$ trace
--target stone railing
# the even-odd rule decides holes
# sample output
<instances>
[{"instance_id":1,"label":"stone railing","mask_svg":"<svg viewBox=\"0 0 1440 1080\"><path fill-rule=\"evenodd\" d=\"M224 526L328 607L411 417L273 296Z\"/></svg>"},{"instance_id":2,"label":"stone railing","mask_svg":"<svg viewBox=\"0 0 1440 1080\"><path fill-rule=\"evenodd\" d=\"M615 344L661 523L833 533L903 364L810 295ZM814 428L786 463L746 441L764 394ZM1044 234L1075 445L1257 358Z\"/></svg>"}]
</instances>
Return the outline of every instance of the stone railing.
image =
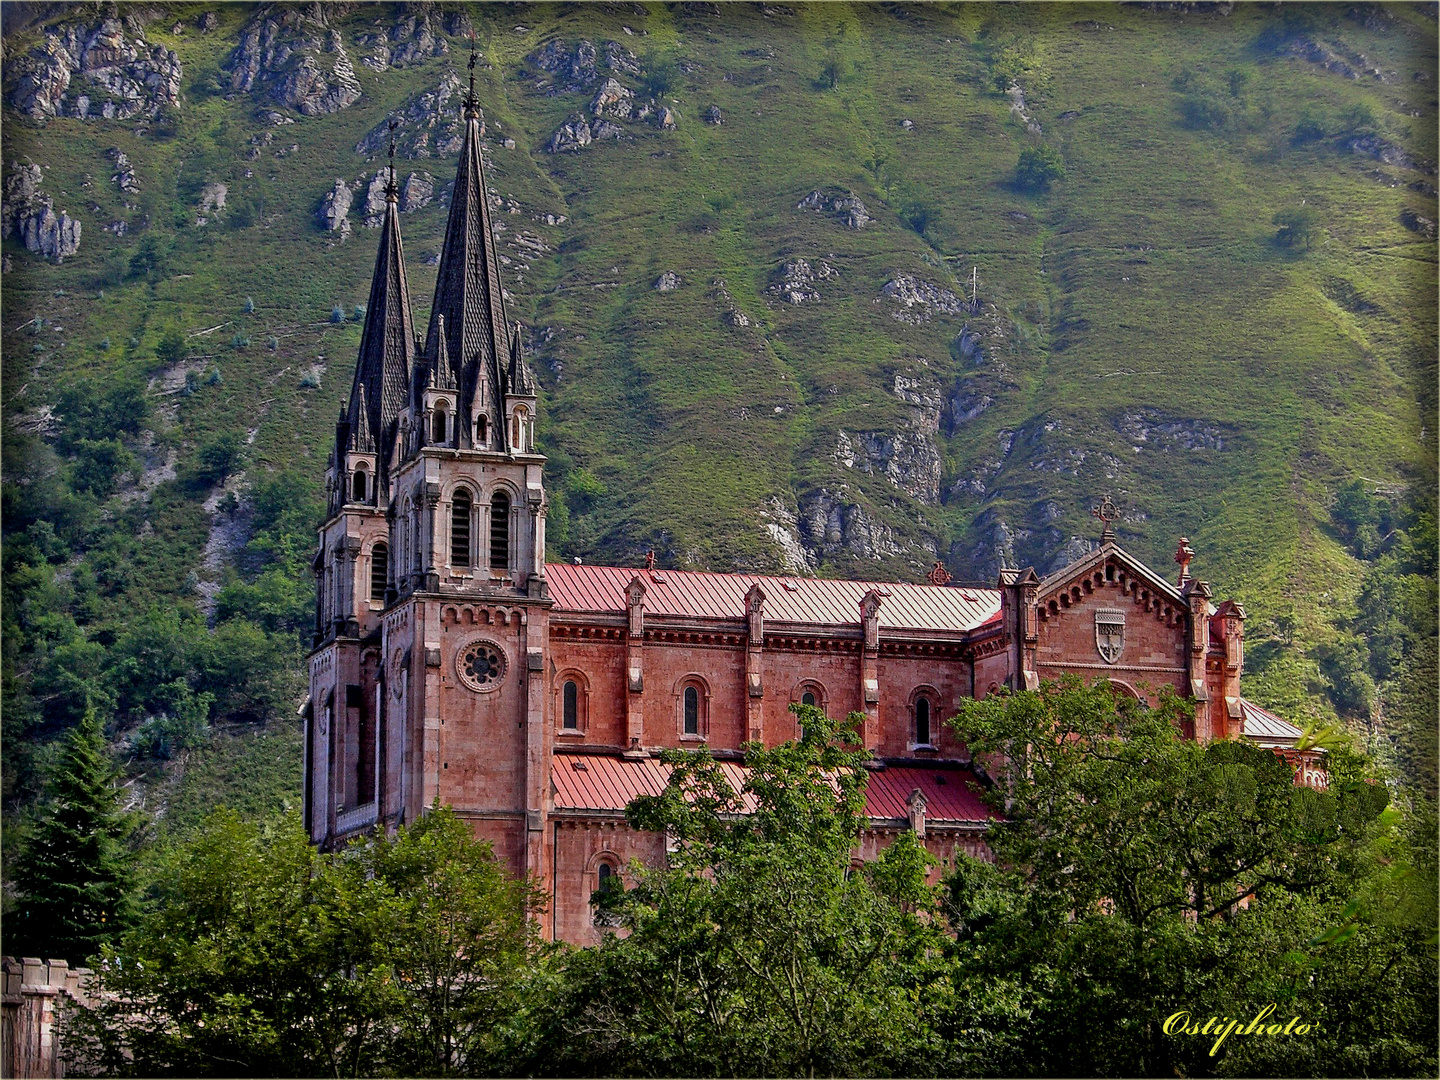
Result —
<instances>
[{"instance_id":1,"label":"stone railing","mask_svg":"<svg viewBox=\"0 0 1440 1080\"><path fill-rule=\"evenodd\" d=\"M0 1015L0 1076L17 1078L28 1077L58 1078L64 1076L64 1068L58 1049L55 1030L56 1014L62 993L82 1003L88 1003L87 988L91 971L85 968L71 969L65 960L16 959L7 956L0 960L0 971L3 975L3 1011Z\"/></svg>"},{"instance_id":2,"label":"stone railing","mask_svg":"<svg viewBox=\"0 0 1440 1080\"><path fill-rule=\"evenodd\" d=\"M373 824L377 819L377 803L373 801L339 813L336 818L336 833L341 835Z\"/></svg>"}]
</instances>

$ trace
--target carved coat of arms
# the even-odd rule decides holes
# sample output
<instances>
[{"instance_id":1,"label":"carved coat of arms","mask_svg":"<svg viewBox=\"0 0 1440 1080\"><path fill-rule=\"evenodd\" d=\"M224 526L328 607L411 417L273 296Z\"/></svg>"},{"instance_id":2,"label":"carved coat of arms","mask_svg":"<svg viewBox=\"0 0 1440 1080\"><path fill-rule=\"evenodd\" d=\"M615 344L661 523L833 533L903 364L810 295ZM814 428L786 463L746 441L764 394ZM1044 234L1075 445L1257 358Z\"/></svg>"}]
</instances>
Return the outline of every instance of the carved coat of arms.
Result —
<instances>
[{"instance_id":1,"label":"carved coat of arms","mask_svg":"<svg viewBox=\"0 0 1440 1080\"><path fill-rule=\"evenodd\" d=\"M1095 613L1095 635L1098 652L1109 665L1117 663L1124 649L1125 627L1125 615L1123 611L1114 609L1097 609Z\"/></svg>"}]
</instances>

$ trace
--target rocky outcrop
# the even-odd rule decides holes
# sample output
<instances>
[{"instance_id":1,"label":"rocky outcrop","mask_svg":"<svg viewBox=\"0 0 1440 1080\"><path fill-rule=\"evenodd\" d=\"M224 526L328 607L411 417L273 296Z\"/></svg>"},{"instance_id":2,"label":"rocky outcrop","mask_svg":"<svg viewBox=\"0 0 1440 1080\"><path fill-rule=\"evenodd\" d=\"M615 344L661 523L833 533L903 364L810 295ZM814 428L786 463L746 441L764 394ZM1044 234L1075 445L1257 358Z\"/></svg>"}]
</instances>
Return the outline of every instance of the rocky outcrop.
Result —
<instances>
[{"instance_id":1,"label":"rocky outcrop","mask_svg":"<svg viewBox=\"0 0 1440 1080\"><path fill-rule=\"evenodd\" d=\"M1420 235L1429 240L1434 240L1437 235L1437 224L1435 220L1424 216L1407 207L1400 212L1400 221L1407 229Z\"/></svg>"},{"instance_id":2,"label":"rocky outcrop","mask_svg":"<svg viewBox=\"0 0 1440 1080\"><path fill-rule=\"evenodd\" d=\"M891 278L881 290L881 297L895 304L898 309L891 312L892 318L905 323L916 325L929 321L934 313L949 315L965 314L970 311L969 304L958 297L954 292L910 274L900 273Z\"/></svg>"},{"instance_id":3,"label":"rocky outcrop","mask_svg":"<svg viewBox=\"0 0 1440 1080\"><path fill-rule=\"evenodd\" d=\"M880 431L849 433L842 430L838 433L834 457L841 466L864 473L884 476L896 487L923 503L934 504L939 502L942 461L931 437L922 430Z\"/></svg>"},{"instance_id":4,"label":"rocky outcrop","mask_svg":"<svg viewBox=\"0 0 1440 1080\"><path fill-rule=\"evenodd\" d=\"M681 284L681 280L678 275L671 271L665 271L659 277L654 284L654 290L661 292L667 292L677 290Z\"/></svg>"},{"instance_id":5,"label":"rocky outcrop","mask_svg":"<svg viewBox=\"0 0 1440 1080\"><path fill-rule=\"evenodd\" d=\"M1367 134L1354 137L1345 141L1345 148L1349 153L1370 157L1385 164L1401 168L1413 169L1418 167L1416 163L1403 149L1374 134Z\"/></svg>"},{"instance_id":6,"label":"rocky outcrop","mask_svg":"<svg viewBox=\"0 0 1440 1080\"><path fill-rule=\"evenodd\" d=\"M158 45L150 47L135 30L127 39L126 25L116 18L107 18L96 24L77 22L47 28L43 42L9 65L19 74L9 101L18 111L33 118L65 115L83 118L125 119L139 115L153 117L178 103L183 70L175 53Z\"/></svg>"},{"instance_id":7,"label":"rocky outcrop","mask_svg":"<svg viewBox=\"0 0 1440 1080\"><path fill-rule=\"evenodd\" d=\"M1361 53L1348 51L1348 55L1341 55L1342 46L1335 47L1307 38L1299 38L1289 42L1280 50L1282 55L1287 55L1313 64L1351 80L1357 79L1363 74L1382 81L1386 81L1382 70Z\"/></svg>"},{"instance_id":8,"label":"rocky outcrop","mask_svg":"<svg viewBox=\"0 0 1440 1080\"><path fill-rule=\"evenodd\" d=\"M712 298L718 302L721 308L721 319L726 325L739 329L748 328L751 324L751 320L735 303L728 289L727 282L721 278L715 278L712 283Z\"/></svg>"},{"instance_id":9,"label":"rocky outcrop","mask_svg":"<svg viewBox=\"0 0 1440 1080\"><path fill-rule=\"evenodd\" d=\"M391 123L395 125L393 136L399 156L414 160L433 156L450 157L458 152L463 142L464 124L462 107L465 85L455 71L447 71L434 89L415 95L373 128L355 146L355 153L368 157L378 153L386 153L392 136ZM486 127L483 110L479 114L481 135L485 135Z\"/></svg>"},{"instance_id":10,"label":"rocky outcrop","mask_svg":"<svg viewBox=\"0 0 1440 1080\"><path fill-rule=\"evenodd\" d=\"M839 272L821 259L814 268L806 258L786 262L778 270L776 280L765 290L767 294L775 296L793 305L816 301L823 299L815 286L816 281L839 277Z\"/></svg>"},{"instance_id":11,"label":"rocky outcrop","mask_svg":"<svg viewBox=\"0 0 1440 1080\"><path fill-rule=\"evenodd\" d=\"M202 13L197 21L197 27L201 33L209 33L218 28L219 22L218 17L212 10Z\"/></svg>"},{"instance_id":12,"label":"rocky outcrop","mask_svg":"<svg viewBox=\"0 0 1440 1080\"><path fill-rule=\"evenodd\" d=\"M813 560L845 553L864 559L877 560L900 553L902 549L890 528L877 520L860 504L852 499L843 485L838 492L822 487L801 495L796 523L801 541Z\"/></svg>"},{"instance_id":13,"label":"rocky outcrop","mask_svg":"<svg viewBox=\"0 0 1440 1080\"><path fill-rule=\"evenodd\" d=\"M401 212L409 213L428 205L434 200L434 180L428 173L412 172L407 177L401 188L399 199L399 208Z\"/></svg>"},{"instance_id":14,"label":"rocky outcrop","mask_svg":"<svg viewBox=\"0 0 1440 1080\"><path fill-rule=\"evenodd\" d=\"M718 106L712 104L706 111L703 116L704 122L711 125L722 125L724 121L723 113Z\"/></svg>"},{"instance_id":15,"label":"rocky outcrop","mask_svg":"<svg viewBox=\"0 0 1440 1080\"><path fill-rule=\"evenodd\" d=\"M360 48L368 51L361 61L366 67L381 73L392 67L401 68L449 53L449 45L436 31L432 24L433 6L426 3L408 3L399 5L396 14L396 22L387 34L370 34L361 37L357 43Z\"/></svg>"},{"instance_id":16,"label":"rocky outcrop","mask_svg":"<svg viewBox=\"0 0 1440 1080\"><path fill-rule=\"evenodd\" d=\"M548 96L587 91L600 77L602 71L615 74L638 75L641 68L635 54L616 41L605 41L599 50L590 41L582 39L572 46L560 40L552 41L526 58L527 62L539 72L536 79L536 88L546 90Z\"/></svg>"},{"instance_id":17,"label":"rocky outcrop","mask_svg":"<svg viewBox=\"0 0 1440 1080\"><path fill-rule=\"evenodd\" d=\"M829 214L850 228L859 229L863 228L872 220L865 205L854 192L835 188L813 190L796 204L796 208L802 210L814 210Z\"/></svg>"},{"instance_id":18,"label":"rocky outcrop","mask_svg":"<svg viewBox=\"0 0 1440 1080\"><path fill-rule=\"evenodd\" d=\"M120 191L130 194L137 194L141 189L134 169L127 155L117 147L111 147L107 152L107 156L113 163L116 171L111 178Z\"/></svg>"},{"instance_id":19,"label":"rocky outcrop","mask_svg":"<svg viewBox=\"0 0 1440 1080\"><path fill-rule=\"evenodd\" d=\"M195 223L196 226L206 226L212 218L222 216L225 210L228 188L226 184L218 182L210 182L203 187L200 195Z\"/></svg>"},{"instance_id":20,"label":"rocky outcrop","mask_svg":"<svg viewBox=\"0 0 1440 1080\"><path fill-rule=\"evenodd\" d=\"M892 391L896 397L910 407L912 423L918 430L932 434L938 432L945 403L944 395L938 382L928 375L914 375L895 373Z\"/></svg>"},{"instance_id":21,"label":"rocky outcrop","mask_svg":"<svg viewBox=\"0 0 1440 1080\"><path fill-rule=\"evenodd\" d=\"M1221 426L1209 421L1169 417L1155 409L1141 409L1122 414L1116 425L1118 431L1129 441L1134 452L1139 453L1146 451L1165 453L1198 450L1223 451L1231 448L1228 434Z\"/></svg>"},{"instance_id":22,"label":"rocky outcrop","mask_svg":"<svg viewBox=\"0 0 1440 1080\"><path fill-rule=\"evenodd\" d=\"M261 8L243 30L241 40L224 68L231 93L257 93L265 99L308 116L331 114L355 104L362 92L339 32L329 26L328 18L348 12L348 5L323 5L314 3L301 7L270 5Z\"/></svg>"},{"instance_id":23,"label":"rocky outcrop","mask_svg":"<svg viewBox=\"0 0 1440 1080\"><path fill-rule=\"evenodd\" d=\"M777 497L772 497L760 510L762 524L777 548L782 566L787 573L804 575L814 571L813 559L801 540L797 516Z\"/></svg>"},{"instance_id":24,"label":"rocky outcrop","mask_svg":"<svg viewBox=\"0 0 1440 1080\"><path fill-rule=\"evenodd\" d=\"M63 211L55 212L51 198L40 190L42 175L40 166L32 164L19 165L12 163L4 178L0 196L0 236L8 238L15 233L32 253L61 262L78 251L81 237L81 222Z\"/></svg>"},{"instance_id":25,"label":"rocky outcrop","mask_svg":"<svg viewBox=\"0 0 1440 1080\"><path fill-rule=\"evenodd\" d=\"M388 169L383 168L376 171L367 186L360 211L366 228L378 228L383 222L386 204L385 189L389 178Z\"/></svg>"},{"instance_id":26,"label":"rocky outcrop","mask_svg":"<svg viewBox=\"0 0 1440 1080\"><path fill-rule=\"evenodd\" d=\"M635 93L613 78L607 78L596 92L589 104L589 112L597 117L608 116L621 119L630 119L635 109Z\"/></svg>"},{"instance_id":27,"label":"rocky outcrop","mask_svg":"<svg viewBox=\"0 0 1440 1080\"><path fill-rule=\"evenodd\" d=\"M320 226L330 232L338 232L342 241L350 235L351 227L348 216L352 203L351 191L343 179L337 178L333 188L322 199L316 215Z\"/></svg>"},{"instance_id":28,"label":"rocky outcrop","mask_svg":"<svg viewBox=\"0 0 1440 1080\"><path fill-rule=\"evenodd\" d=\"M1032 118L1027 112L1027 104L1023 88L1017 83L1012 82L1006 90L1006 95L1010 103L1010 112L1015 115L1031 134L1041 134L1041 125Z\"/></svg>"},{"instance_id":29,"label":"rocky outcrop","mask_svg":"<svg viewBox=\"0 0 1440 1080\"><path fill-rule=\"evenodd\" d=\"M547 153L575 152L590 146L593 140L589 123L581 116L572 116L553 132L545 147Z\"/></svg>"}]
</instances>

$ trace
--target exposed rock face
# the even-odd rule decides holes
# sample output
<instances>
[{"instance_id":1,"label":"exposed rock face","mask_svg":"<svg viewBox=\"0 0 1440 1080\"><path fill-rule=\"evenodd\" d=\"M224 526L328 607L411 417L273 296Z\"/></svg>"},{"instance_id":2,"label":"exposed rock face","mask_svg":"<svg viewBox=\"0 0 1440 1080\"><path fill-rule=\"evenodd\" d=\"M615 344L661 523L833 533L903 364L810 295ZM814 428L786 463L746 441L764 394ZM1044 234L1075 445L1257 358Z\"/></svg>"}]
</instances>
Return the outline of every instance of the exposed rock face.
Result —
<instances>
[{"instance_id":1,"label":"exposed rock face","mask_svg":"<svg viewBox=\"0 0 1440 1080\"><path fill-rule=\"evenodd\" d=\"M831 214L850 228L861 229L872 220L864 203L852 192L834 188L824 190L818 189L812 191L797 203L796 208L803 210L815 210Z\"/></svg>"},{"instance_id":2,"label":"exposed rock face","mask_svg":"<svg viewBox=\"0 0 1440 1080\"><path fill-rule=\"evenodd\" d=\"M589 123L581 116L572 116L553 133L545 148L547 153L576 152L592 144L592 135Z\"/></svg>"},{"instance_id":3,"label":"exposed rock face","mask_svg":"<svg viewBox=\"0 0 1440 1080\"><path fill-rule=\"evenodd\" d=\"M1400 216L1401 223L1409 230L1418 234L1429 240L1435 240L1437 233L1437 225L1436 221L1419 214L1407 207L1401 211Z\"/></svg>"},{"instance_id":4,"label":"exposed rock face","mask_svg":"<svg viewBox=\"0 0 1440 1080\"><path fill-rule=\"evenodd\" d=\"M86 118L124 119L138 115L153 116L178 102L182 69L175 53L160 46L149 46L138 34L128 41L121 20L109 17L95 26L77 22L47 29L44 42L13 63L19 74L10 102L19 111L33 118L64 115ZM72 88L72 77L78 76L87 86Z\"/></svg>"},{"instance_id":5,"label":"exposed rock face","mask_svg":"<svg viewBox=\"0 0 1440 1080\"><path fill-rule=\"evenodd\" d=\"M399 5L396 22L387 35L366 35L359 40L360 47L372 50L360 61L367 67L382 73L392 67L401 68L449 53L449 44L436 33L431 20L433 12L431 5L422 3L408 3Z\"/></svg>"},{"instance_id":6,"label":"exposed rock face","mask_svg":"<svg viewBox=\"0 0 1440 1080\"><path fill-rule=\"evenodd\" d=\"M726 281L721 278L715 278L712 283L712 297L721 304L721 319L729 326L742 329L751 326L751 319L741 310L737 307L728 289Z\"/></svg>"},{"instance_id":7,"label":"exposed rock face","mask_svg":"<svg viewBox=\"0 0 1440 1080\"><path fill-rule=\"evenodd\" d=\"M573 47L556 39L530 55L526 60L543 74L537 80L537 88L545 88L549 96L587 91L599 77L602 70L618 74L639 75L640 66L635 54L616 41L605 41L599 51L589 40L580 40Z\"/></svg>"},{"instance_id":8,"label":"exposed rock face","mask_svg":"<svg viewBox=\"0 0 1440 1080\"><path fill-rule=\"evenodd\" d=\"M433 90L426 91L413 97L374 127L355 147L355 152L368 157L374 154L387 152L391 134L389 125L393 122L397 125L394 134L398 154L411 160L434 156L447 157L457 154L463 142L464 122L462 111L464 84L455 71L447 71ZM481 135L486 134L483 110L479 114Z\"/></svg>"},{"instance_id":9,"label":"exposed rock face","mask_svg":"<svg viewBox=\"0 0 1440 1080\"><path fill-rule=\"evenodd\" d=\"M1222 451L1231 448L1226 432L1218 425L1209 421L1168 417L1155 409L1142 409L1122 414L1116 426L1120 433L1128 439L1136 453L1148 450L1166 453L1178 450L1189 451L1203 450Z\"/></svg>"},{"instance_id":10,"label":"exposed rock face","mask_svg":"<svg viewBox=\"0 0 1440 1080\"><path fill-rule=\"evenodd\" d=\"M385 212L385 189L388 179L388 169L378 169L369 182L361 208L366 228L377 228L382 224Z\"/></svg>"},{"instance_id":11,"label":"exposed rock face","mask_svg":"<svg viewBox=\"0 0 1440 1080\"><path fill-rule=\"evenodd\" d=\"M797 517L778 497L772 497L766 505L762 506L760 513L764 528L776 545L782 565L787 572L793 574L807 574L813 571L812 557L801 542Z\"/></svg>"},{"instance_id":12,"label":"exposed rock face","mask_svg":"<svg viewBox=\"0 0 1440 1080\"><path fill-rule=\"evenodd\" d=\"M656 281L654 285L655 290L661 292L674 291L680 287L681 281L678 275L671 271L664 271Z\"/></svg>"},{"instance_id":13,"label":"exposed rock face","mask_svg":"<svg viewBox=\"0 0 1440 1080\"><path fill-rule=\"evenodd\" d=\"M1017 83L1011 83L1006 91L1006 95L1010 102L1010 110L1025 126L1028 132L1035 134L1040 134L1042 130L1040 125L1026 111L1027 105L1023 88Z\"/></svg>"},{"instance_id":14,"label":"exposed rock face","mask_svg":"<svg viewBox=\"0 0 1440 1080\"><path fill-rule=\"evenodd\" d=\"M891 311L892 319L915 325L929 321L934 311L944 314L963 314L969 312L969 305L963 301L953 292L909 274L896 274L882 289L881 294L904 310Z\"/></svg>"},{"instance_id":15,"label":"exposed rock face","mask_svg":"<svg viewBox=\"0 0 1440 1080\"><path fill-rule=\"evenodd\" d=\"M107 152L107 156L114 163L116 170L111 179L122 192L133 194L138 193L140 189L135 171L127 155L117 148L112 146Z\"/></svg>"},{"instance_id":16,"label":"exposed rock face","mask_svg":"<svg viewBox=\"0 0 1440 1080\"><path fill-rule=\"evenodd\" d=\"M1400 148L1376 135L1370 134L1349 139L1345 144L1346 149L1353 154L1368 156L1385 164L1412 169L1417 167L1413 159Z\"/></svg>"},{"instance_id":17,"label":"exposed rock face","mask_svg":"<svg viewBox=\"0 0 1440 1080\"><path fill-rule=\"evenodd\" d=\"M225 69L229 76L229 89L233 92L262 92L270 101L308 116L335 113L357 102L362 92L339 33L328 25L328 14L348 12L348 6L337 5L330 7L315 3L303 7L269 6L261 8L247 26Z\"/></svg>"},{"instance_id":18,"label":"exposed rock face","mask_svg":"<svg viewBox=\"0 0 1440 1080\"><path fill-rule=\"evenodd\" d=\"M816 561L821 557L847 552L865 559L877 560L901 551L890 528L872 519L863 506L849 498L845 490L834 492L822 487L801 496L797 521L800 538L806 549Z\"/></svg>"},{"instance_id":19,"label":"exposed rock face","mask_svg":"<svg viewBox=\"0 0 1440 1080\"><path fill-rule=\"evenodd\" d=\"M40 167L33 164L19 165L12 163L4 179L3 197L0 201L0 236L7 238L17 233L27 249L33 253L59 262L78 251L81 235L81 223L63 211L57 213L53 208L52 200L40 190L42 175Z\"/></svg>"},{"instance_id":20,"label":"exposed rock face","mask_svg":"<svg viewBox=\"0 0 1440 1080\"><path fill-rule=\"evenodd\" d=\"M428 173L418 173L412 172L407 177L401 189L399 207L402 212L412 212L430 204L434 197L434 180Z\"/></svg>"},{"instance_id":21,"label":"exposed rock face","mask_svg":"<svg viewBox=\"0 0 1440 1080\"><path fill-rule=\"evenodd\" d=\"M917 429L932 434L938 432L945 402L943 394L938 383L927 375L919 376L896 373L894 377L893 390L894 395L912 408L912 422Z\"/></svg>"},{"instance_id":22,"label":"exposed rock face","mask_svg":"<svg viewBox=\"0 0 1440 1080\"><path fill-rule=\"evenodd\" d=\"M317 218L321 226L328 231L340 233L342 241L348 238L351 228L348 216L352 201L351 192L344 180L337 178L333 189L324 196L317 211Z\"/></svg>"},{"instance_id":23,"label":"exposed rock face","mask_svg":"<svg viewBox=\"0 0 1440 1080\"><path fill-rule=\"evenodd\" d=\"M716 125L721 125L724 121L723 114L719 107L712 104L706 111L703 118L707 124Z\"/></svg>"},{"instance_id":24,"label":"exposed rock face","mask_svg":"<svg viewBox=\"0 0 1440 1080\"><path fill-rule=\"evenodd\" d=\"M197 21L197 27L203 33L208 33L214 31L219 26L218 16L212 11L207 11L201 15Z\"/></svg>"},{"instance_id":25,"label":"exposed rock face","mask_svg":"<svg viewBox=\"0 0 1440 1080\"><path fill-rule=\"evenodd\" d=\"M942 462L932 439L922 430L895 432L874 431L854 433L839 432L834 457L840 465L868 474L882 475L895 486L923 503L933 504L938 502L942 469Z\"/></svg>"},{"instance_id":26,"label":"exposed rock face","mask_svg":"<svg viewBox=\"0 0 1440 1080\"><path fill-rule=\"evenodd\" d=\"M635 97L633 92L613 78L607 78L594 95L589 105L589 111L597 117L608 116L623 119L629 119L634 111Z\"/></svg>"},{"instance_id":27,"label":"exposed rock face","mask_svg":"<svg viewBox=\"0 0 1440 1080\"><path fill-rule=\"evenodd\" d=\"M673 130L677 126L679 117L677 112L667 107L660 107L655 114L655 121L657 126L664 130Z\"/></svg>"},{"instance_id":28,"label":"exposed rock face","mask_svg":"<svg viewBox=\"0 0 1440 1080\"><path fill-rule=\"evenodd\" d=\"M217 217L222 215L224 211L228 194L228 187L224 183L212 182L205 185L201 192L195 224L200 227L208 224L211 217Z\"/></svg>"},{"instance_id":29,"label":"exposed rock face","mask_svg":"<svg viewBox=\"0 0 1440 1080\"><path fill-rule=\"evenodd\" d=\"M821 259L815 268L805 258L785 262L780 269L778 279L766 289L767 294L774 295L793 305L820 300L822 296L815 287L816 281L839 276L839 272Z\"/></svg>"},{"instance_id":30,"label":"exposed rock face","mask_svg":"<svg viewBox=\"0 0 1440 1080\"><path fill-rule=\"evenodd\" d=\"M1283 55L1288 55L1317 65L1350 80L1358 79L1362 73L1385 82L1383 71L1362 54L1352 51L1346 57L1327 45L1310 39L1302 38L1288 43L1281 51Z\"/></svg>"}]
</instances>

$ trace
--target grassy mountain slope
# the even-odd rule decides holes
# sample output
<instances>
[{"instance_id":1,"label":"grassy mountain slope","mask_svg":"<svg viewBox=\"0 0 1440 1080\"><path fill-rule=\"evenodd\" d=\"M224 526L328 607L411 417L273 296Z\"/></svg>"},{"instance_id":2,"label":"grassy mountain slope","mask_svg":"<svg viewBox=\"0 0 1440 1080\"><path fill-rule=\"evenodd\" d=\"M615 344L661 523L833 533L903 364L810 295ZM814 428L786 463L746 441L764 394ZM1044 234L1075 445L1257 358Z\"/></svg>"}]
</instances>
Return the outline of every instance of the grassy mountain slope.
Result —
<instances>
[{"instance_id":1,"label":"grassy mountain slope","mask_svg":"<svg viewBox=\"0 0 1440 1080\"><path fill-rule=\"evenodd\" d=\"M1181 533L1200 551L1194 570L1250 608L1252 694L1323 713L1324 679L1304 650L1332 638L1355 602L1362 568L1330 522L1333 493L1356 477L1384 490L1432 490L1435 472L1435 252L1436 30L1433 6L1197 7L610 5L467 7L483 57L478 77L514 316L524 321L543 396L542 436L555 503L551 557L635 561L650 547L669 565L777 569L803 549L812 573L916 578L938 556L960 577L990 579L1000 562L1058 566L1099 534L1087 511L1107 491L1122 505L1121 542L1163 572ZM215 588L282 565L303 596L303 561L248 547L257 484L285 475L313 508L336 413L350 383L359 324L331 319L366 299L375 234L361 224L359 188L346 243L316 225L315 208L337 178L368 181L384 159L354 151L369 131L464 63L464 34L448 35L450 55L376 72L357 61L402 15L389 7L332 7L327 19L353 58L362 96L350 108L272 126L262 91L229 92L224 69L257 10L220 4L212 32L197 30L203 4L144 8L146 41L175 51L184 69L180 101L149 122L5 116L4 160L42 165L44 192L84 225L79 253L54 266L7 239L3 306L10 529L56 516L15 494L35 476L74 488L60 395L80 379L144 381L151 407L143 430L119 433L141 461L108 496L75 496L26 594L52 595L85 640L107 648L151 605L190 610ZM576 153L547 153L552 131L588 106L600 79L573 93L534 59L542 45L587 40L632 49L641 68L618 79L679 113L674 131L636 120ZM454 155L399 162L436 178L436 201L402 218L417 325L427 317ZM6 677L33 717L22 738L44 741L60 725L36 680L52 648L27 615ZM98 22L103 12L77 7L13 17L7 34L6 102L13 101L16 59L60 21ZM1065 171L1045 192L1013 183L1021 152L1055 149ZM950 312L885 295L898 274L950 291ZM1310 244L1278 244L1272 215L1305 206L1317 219ZM807 261L818 298L789 304L775 292L787 263ZM243 470L207 470L205 452L227 435L240 445ZM141 192L126 195L112 181L111 146L133 161ZM228 185L226 212L195 225L204 185ZM188 357L166 365L155 347L178 328ZM834 200L858 197L871 221L851 229ZM298 631L294 618L266 625L278 638Z\"/></svg>"}]
</instances>

